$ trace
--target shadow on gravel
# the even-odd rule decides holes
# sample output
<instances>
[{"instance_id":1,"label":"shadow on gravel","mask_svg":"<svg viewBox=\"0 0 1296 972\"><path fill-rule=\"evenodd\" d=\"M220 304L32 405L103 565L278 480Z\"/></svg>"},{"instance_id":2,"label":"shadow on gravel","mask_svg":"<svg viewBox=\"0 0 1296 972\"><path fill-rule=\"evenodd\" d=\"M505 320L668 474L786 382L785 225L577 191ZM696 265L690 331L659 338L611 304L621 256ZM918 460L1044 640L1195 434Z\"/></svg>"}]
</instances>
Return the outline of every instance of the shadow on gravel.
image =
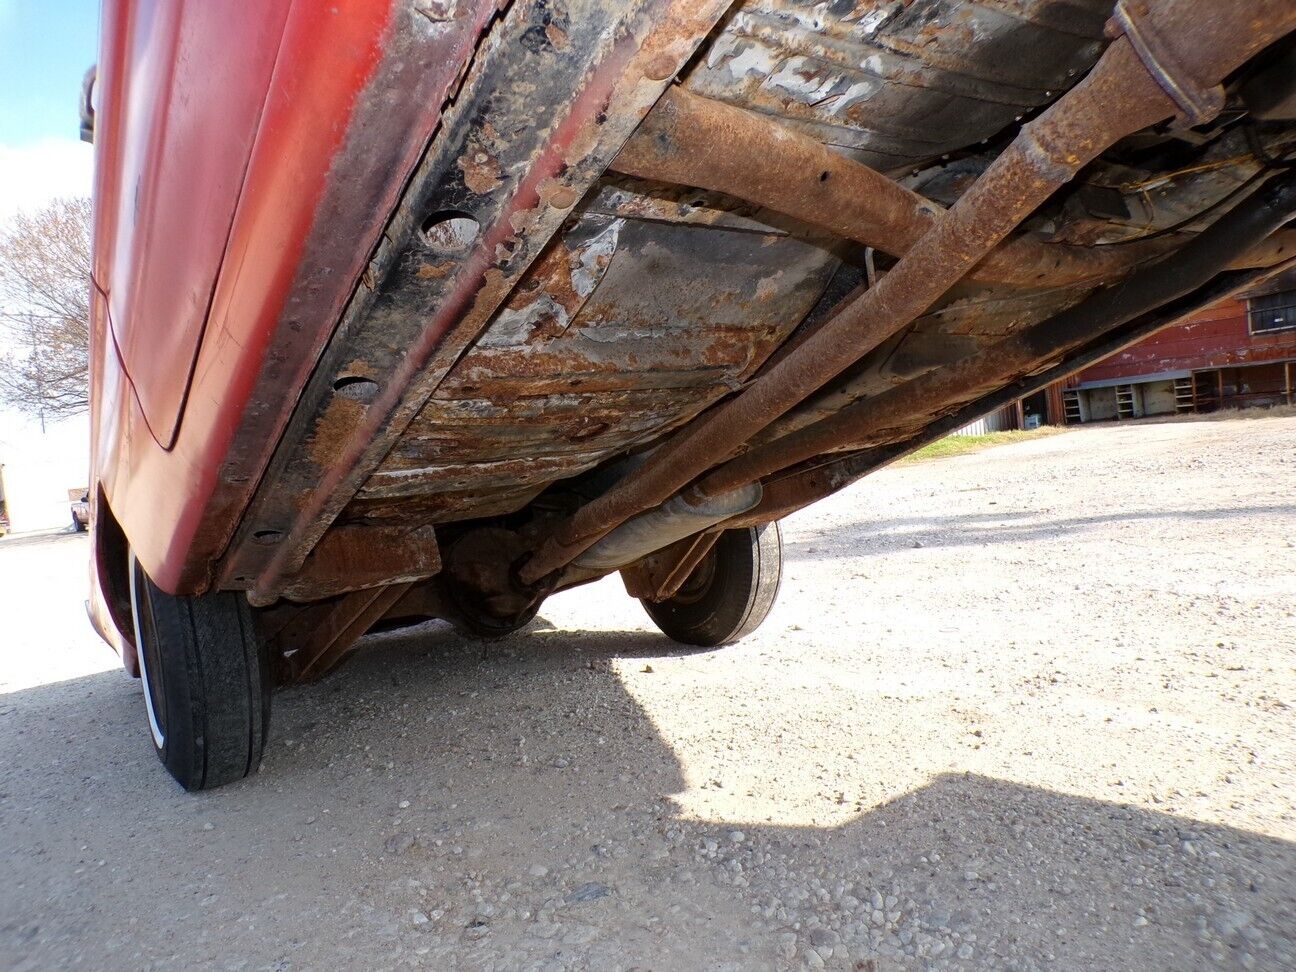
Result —
<instances>
[{"instance_id":1,"label":"shadow on gravel","mask_svg":"<svg viewBox=\"0 0 1296 972\"><path fill-rule=\"evenodd\" d=\"M1043 520L1044 513L1006 508L1001 512L953 514L924 519L887 518L878 522L884 532L872 532L874 524L866 520L859 521L850 529L836 529L831 533L816 533L784 545L784 554L791 560L830 560L845 556L892 554L898 548L919 545L923 547L977 547L1003 543L1019 543L1063 537L1092 530L1105 524L1162 521L1196 521L1245 519L1257 516L1290 516L1296 514L1296 504L1274 504L1208 509L1176 509L1134 510L1082 517Z\"/></svg>"},{"instance_id":2,"label":"shadow on gravel","mask_svg":"<svg viewBox=\"0 0 1296 972\"><path fill-rule=\"evenodd\" d=\"M728 942L739 968L773 968L779 934L819 926L834 969L889 948L965 950L966 966L1131 968L1155 954L1158 968L1186 969L1253 960L1268 969L1295 947L1290 917L1296 910L1296 847L1264 836L974 775L942 774L910 794L830 829L742 825L746 840L734 843L728 826L683 819L671 798L687 785L673 750L610 668L611 659L663 657L673 651L662 637L636 632L557 632L540 624L491 646L489 653L436 624L374 637L346 668L321 682L277 695L270 751L258 777L211 793L186 796L166 777L149 750L137 683L114 671L0 696L0 845L5 848L0 897L0 967L49 968L50 957L84 953L93 967L143 967L174 955L240 958L251 968L312 969L363 947L383 967L421 942L440 941L471 968L476 954L506 947L510 969L565 948L574 968L690 968L688 957ZM507 885L511 902L533 914L556 900L553 923L590 929L577 947L533 937L534 917L480 916L473 895L499 902ZM410 910L441 911L432 933L408 928ZM1197 941L1200 933L1214 941L1215 958Z\"/></svg>"}]
</instances>

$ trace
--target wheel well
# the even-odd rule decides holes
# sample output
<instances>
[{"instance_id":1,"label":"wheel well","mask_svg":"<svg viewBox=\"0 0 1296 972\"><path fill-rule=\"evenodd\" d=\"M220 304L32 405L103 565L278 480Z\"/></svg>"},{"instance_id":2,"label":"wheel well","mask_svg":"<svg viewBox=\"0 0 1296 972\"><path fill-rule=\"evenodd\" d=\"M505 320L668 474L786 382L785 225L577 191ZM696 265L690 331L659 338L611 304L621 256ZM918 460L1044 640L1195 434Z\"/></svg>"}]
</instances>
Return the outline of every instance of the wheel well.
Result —
<instances>
[{"instance_id":1,"label":"wheel well","mask_svg":"<svg viewBox=\"0 0 1296 972\"><path fill-rule=\"evenodd\" d=\"M129 546L123 530L113 514L101 487L97 489L93 522L94 530L94 566L102 598L123 641L134 649L134 636L127 559Z\"/></svg>"}]
</instances>

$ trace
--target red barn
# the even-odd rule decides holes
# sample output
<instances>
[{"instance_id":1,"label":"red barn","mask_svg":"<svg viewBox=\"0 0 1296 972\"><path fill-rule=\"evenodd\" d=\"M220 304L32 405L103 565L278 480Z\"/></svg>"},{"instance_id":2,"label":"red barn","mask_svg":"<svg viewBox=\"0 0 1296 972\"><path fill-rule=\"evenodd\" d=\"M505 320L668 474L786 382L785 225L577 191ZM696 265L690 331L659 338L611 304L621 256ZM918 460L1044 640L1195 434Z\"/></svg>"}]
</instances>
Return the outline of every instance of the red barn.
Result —
<instances>
[{"instance_id":1,"label":"red barn","mask_svg":"<svg viewBox=\"0 0 1296 972\"><path fill-rule=\"evenodd\" d=\"M1164 330L1022 402L1025 424L1047 421L1072 423L1121 419L1152 415L1213 411L1220 408L1293 404L1296 391L1296 275L1285 274L1257 293L1200 312L1182 324Z\"/></svg>"}]
</instances>

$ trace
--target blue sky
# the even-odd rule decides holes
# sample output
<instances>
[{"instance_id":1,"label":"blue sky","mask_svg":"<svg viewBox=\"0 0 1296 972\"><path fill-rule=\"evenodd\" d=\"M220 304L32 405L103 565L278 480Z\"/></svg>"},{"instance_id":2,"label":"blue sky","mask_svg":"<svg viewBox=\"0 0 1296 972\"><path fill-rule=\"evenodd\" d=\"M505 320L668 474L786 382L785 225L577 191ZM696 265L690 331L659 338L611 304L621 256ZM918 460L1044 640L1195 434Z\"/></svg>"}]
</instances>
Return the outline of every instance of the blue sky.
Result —
<instances>
[{"instance_id":1,"label":"blue sky","mask_svg":"<svg viewBox=\"0 0 1296 972\"><path fill-rule=\"evenodd\" d=\"M99 7L97 0L0 0L0 143L14 146L51 138L75 138L77 134L76 106L83 73L97 58Z\"/></svg>"},{"instance_id":2,"label":"blue sky","mask_svg":"<svg viewBox=\"0 0 1296 972\"><path fill-rule=\"evenodd\" d=\"M0 232L15 211L38 209L55 196L90 195L93 149L79 140L77 106L84 71L97 60L99 0L0 0ZM0 451L9 455L58 456L75 465L53 476L54 484L41 484L42 503L27 504L37 515L24 515L25 527L40 527L53 511L67 508L58 502L67 483L85 483L85 457L88 453L88 424L84 416L70 420L59 434L72 437L51 450L52 438L39 432L39 427L11 413L0 409ZM6 335L0 333L0 353L4 350ZM25 463L33 469L42 468L40 462Z\"/></svg>"},{"instance_id":3,"label":"blue sky","mask_svg":"<svg viewBox=\"0 0 1296 972\"><path fill-rule=\"evenodd\" d=\"M38 208L55 195L89 195L92 151L78 140L77 104L84 71L97 60L99 0L0 0L0 224L16 210Z\"/></svg>"}]
</instances>

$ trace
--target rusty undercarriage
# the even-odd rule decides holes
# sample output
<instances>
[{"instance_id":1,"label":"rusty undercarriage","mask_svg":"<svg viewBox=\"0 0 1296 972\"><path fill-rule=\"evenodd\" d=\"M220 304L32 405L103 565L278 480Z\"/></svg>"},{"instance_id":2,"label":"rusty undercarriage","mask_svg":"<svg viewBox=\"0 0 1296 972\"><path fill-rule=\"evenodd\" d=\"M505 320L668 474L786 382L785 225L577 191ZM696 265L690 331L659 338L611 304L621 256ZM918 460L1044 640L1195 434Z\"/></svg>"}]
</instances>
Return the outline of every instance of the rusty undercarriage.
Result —
<instances>
[{"instance_id":1,"label":"rusty undercarriage","mask_svg":"<svg viewBox=\"0 0 1296 972\"><path fill-rule=\"evenodd\" d=\"M547 594L621 570L632 593L652 602L676 593L723 530L776 521L951 429L1292 264L1296 242L1284 227L1296 212L1296 81L1291 0L664 0L518 2L501 4L308 386L210 585L247 591L289 679L328 671L375 624L440 615L490 634L525 624Z\"/></svg>"}]
</instances>

